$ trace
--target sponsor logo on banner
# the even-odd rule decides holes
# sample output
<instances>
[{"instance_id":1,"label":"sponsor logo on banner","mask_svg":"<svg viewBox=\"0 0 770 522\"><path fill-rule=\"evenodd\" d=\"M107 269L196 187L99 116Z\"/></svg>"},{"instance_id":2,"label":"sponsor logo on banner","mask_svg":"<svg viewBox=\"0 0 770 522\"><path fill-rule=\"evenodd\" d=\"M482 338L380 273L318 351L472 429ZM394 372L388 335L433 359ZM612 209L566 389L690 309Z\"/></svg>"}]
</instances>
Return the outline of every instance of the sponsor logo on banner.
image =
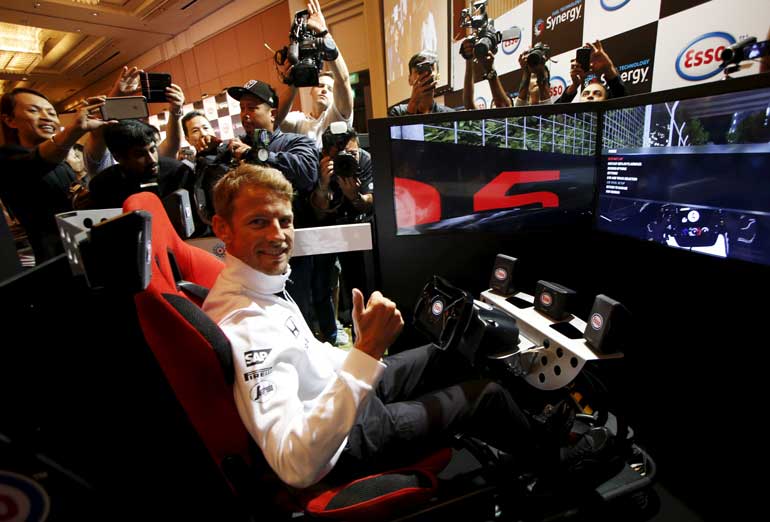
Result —
<instances>
[{"instance_id":1,"label":"sponsor logo on banner","mask_svg":"<svg viewBox=\"0 0 770 522\"><path fill-rule=\"evenodd\" d=\"M436 299L432 304L431 309L432 314L435 316L440 316L443 311L444 307L444 303L440 299Z\"/></svg>"},{"instance_id":2,"label":"sponsor logo on banner","mask_svg":"<svg viewBox=\"0 0 770 522\"><path fill-rule=\"evenodd\" d=\"M542 19L538 19L535 23L533 28L534 34L535 36L539 36L544 32L545 28L545 21Z\"/></svg>"},{"instance_id":3,"label":"sponsor logo on banner","mask_svg":"<svg viewBox=\"0 0 770 522\"><path fill-rule=\"evenodd\" d=\"M550 96L553 98L557 98L561 96L567 88L567 84L564 78L560 76L553 76L550 80Z\"/></svg>"},{"instance_id":4,"label":"sponsor logo on banner","mask_svg":"<svg viewBox=\"0 0 770 522\"><path fill-rule=\"evenodd\" d=\"M590 323L591 325L594 330L599 330L602 328L603 324L603 318L599 313L595 313L591 316Z\"/></svg>"},{"instance_id":5,"label":"sponsor logo on banner","mask_svg":"<svg viewBox=\"0 0 770 522\"><path fill-rule=\"evenodd\" d=\"M602 8L607 11L615 11L623 7L631 1L629 0L601 0L600 3Z\"/></svg>"},{"instance_id":6,"label":"sponsor logo on banner","mask_svg":"<svg viewBox=\"0 0 770 522\"><path fill-rule=\"evenodd\" d=\"M271 395L275 393L276 389L275 384L269 380L264 380L256 383L251 389L250 393L250 397L252 401L261 403L266 401Z\"/></svg>"},{"instance_id":7,"label":"sponsor logo on banner","mask_svg":"<svg viewBox=\"0 0 770 522\"><path fill-rule=\"evenodd\" d=\"M583 0L576 0L556 10L554 10L552 14L545 19L545 26L546 30L554 30L561 24L567 22L574 22L581 18L583 4Z\"/></svg>"},{"instance_id":8,"label":"sponsor logo on banner","mask_svg":"<svg viewBox=\"0 0 770 522\"><path fill-rule=\"evenodd\" d=\"M483 97L477 97L475 100L475 105L476 109L487 109L488 107L487 100Z\"/></svg>"},{"instance_id":9,"label":"sponsor logo on banner","mask_svg":"<svg viewBox=\"0 0 770 522\"><path fill-rule=\"evenodd\" d=\"M244 355L246 366L251 366L261 364L266 360L268 355L271 351L271 349L263 349L259 350L245 351Z\"/></svg>"},{"instance_id":10,"label":"sponsor logo on banner","mask_svg":"<svg viewBox=\"0 0 770 522\"><path fill-rule=\"evenodd\" d=\"M721 52L727 47L737 42L731 34L724 32L709 32L694 39L683 48L676 59L675 66L677 74L682 78L689 81L701 81L712 77L720 73Z\"/></svg>"},{"instance_id":11,"label":"sponsor logo on banner","mask_svg":"<svg viewBox=\"0 0 770 522\"><path fill-rule=\"evenodd\" d=\"M512 38L504 40L502 42L501 48L504 54L509 55L514 54L519 47L522 39L520 35L519 37ZM521 31L518 32L521 34Z\"/></svg>"},{"instance_id":12,"label":"sponsor logo on banner","mask_svg":"<svg viewBox=\"0 0 770 522\"><path fill-rule=\"evenodd\" d=\"M620 76L624 83L634 85L646 82L651 78L649 76L651 59L644 59L628 64L622 64L617 67Z\"/></svg>"}]
</instances>

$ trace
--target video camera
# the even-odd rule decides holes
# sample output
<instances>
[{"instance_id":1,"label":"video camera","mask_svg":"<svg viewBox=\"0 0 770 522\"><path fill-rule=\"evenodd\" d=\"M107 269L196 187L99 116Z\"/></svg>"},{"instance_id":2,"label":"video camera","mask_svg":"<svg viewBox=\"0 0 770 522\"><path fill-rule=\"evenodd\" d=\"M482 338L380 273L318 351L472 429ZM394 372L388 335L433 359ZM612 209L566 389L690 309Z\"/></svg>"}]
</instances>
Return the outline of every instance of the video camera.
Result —
<instances>
[{"instance_id":1,"label":"video camera","mask_svg":"<svg viewBox=\"0 0 770 522\"><path fill-rule=\"evenodd\" d=\"M284 83L298 87L317 86L319 74L323 66L322 62L335 60L339 54L335 43L329 34L318 35L312 30L308 28L307 23L309 14L307 10L303 10L296 13L289 35L290 44L275 53L274 59L277 64L283 65L287 60L292 66L288 73L283 79Z\"/></svg>"},{"instance_id":2,"label":"video camera","mask_svg":"<svg viewBox=\"0 0 770 522\"><path fill-rule=\"evenodd\" d=\"M489 19L486 9L488 0L481 0L473 3L472 8L466 8L461 11L461 27L469 27L473 29L473 34L470 38L474 41L474 56L479 59L485 57L490 51L494 54L497 54L498 46L502 41L520 37L520 29L516 28L512 28L503 32L496 31L494 24L494 20Z\"/></svg>"},{"instance_id":3,"label":"video camera","mask_svg":"<svg viewBox=\"0 0 770 522\"><path fill-rule=\"evenodd\" d=\"M741 62L747 60L755 60L761 57L770 55L770 40L758 42L756 37L748 37L722 50L720 57L722 62L720 66L728 74L732 72L736 72L740 67Z\"/></svg>"}]
</instances>

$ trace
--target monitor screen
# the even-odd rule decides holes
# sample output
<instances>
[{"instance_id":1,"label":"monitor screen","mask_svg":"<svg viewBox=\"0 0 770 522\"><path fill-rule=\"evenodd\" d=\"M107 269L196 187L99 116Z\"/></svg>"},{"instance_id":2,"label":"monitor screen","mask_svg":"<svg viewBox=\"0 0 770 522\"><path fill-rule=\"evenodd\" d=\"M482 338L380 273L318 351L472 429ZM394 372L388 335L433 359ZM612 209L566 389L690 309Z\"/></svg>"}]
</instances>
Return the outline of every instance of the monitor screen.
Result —
<instances>
[{"instance_id":1,"label":"monitor screen","mask_svg":"<svg viewBox=\"0 0 770 522\"><path fill-rule=\"evenodd\" d=\"M608 111L604 115L597 220L597 227L602 230L706 254L766 264L770 264L770 91L766 88Z\"/></svg>"},{"instance_id":2,"label":"monitor screen","mask_svg":"<svg viewBox=\"0 0 770 522\"><path fill-rule=\"evenodd\" d=\"M575 215L591 213L594 192L597 116L595 112L571 113L564 114L523 116L410 125L394 125L390 127L391 168L393 177L397 236L462 230L501 233L514 231L518 227L551 226L574 221Z\"/></svg>"}]
</instances>

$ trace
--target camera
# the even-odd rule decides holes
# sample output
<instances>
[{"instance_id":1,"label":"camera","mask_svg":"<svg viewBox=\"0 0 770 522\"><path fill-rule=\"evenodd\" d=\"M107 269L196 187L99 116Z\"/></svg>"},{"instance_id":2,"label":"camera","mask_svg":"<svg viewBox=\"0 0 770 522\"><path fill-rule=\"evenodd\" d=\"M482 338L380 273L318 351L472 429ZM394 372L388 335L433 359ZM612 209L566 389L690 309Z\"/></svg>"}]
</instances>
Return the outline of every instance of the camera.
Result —
<instances>
[{"instance_id":1,"label":"camera","mask_svg":"<svg viewBox=\"0 0 770 522\"><path fill-rule=\"evenodd\" d=\"M542 42L538 42L537 44L532 47L527 55L527 64L531 67L535 67L546 62L550 57L551 50L549 45Z\"/></svg>"},{"instance_id":2,"label":"camera","mask_svg":"<svg viewBox=\"0 0 770 522\"><path fill-rule=\"evenodd\" d=\"M264 129L255 129L253 133L251 147L243 156L242 160L247 163L257 165L266 165L269 155L269 145L272 136L270 132Z\"/></svg>"},{"instance_id":3,"label":"camera","mask_svg":"<svg viewBox=\"0 0 770 522\"><path fill-rule=\"evenodd\" d=\"M474 42L474 56L477 58L484 58L490 51L494 54L497 54L498 46L503 39L503 35L498 31L495 30L494 21L489 18L486 11L488 0L474 1L472 8L466 8L461 11L460 19L461 27L471 27L474 33L471 37Z\"/></svg>"},{"instance_id":4,"label":"camera","mask_svg":"<svg viewBox=\"0 0 770 522\"><path fill-rule=\"evenodd\" d=\"M347 178L356 177L358 172L358 161L356 155L346 150L342 150L333 157L334 167L334 174L340 177Z\"/></svg>"},{"instance_id":5,"label":"camera","mask_svg":"<svg viewBox=\"0 0 770 522\"><path fill-rule=\"evenodd\" d=\"M747 60L754 60L760 57L770 55L770 40L758 42L756 37L748 37L722 50L720 57L722 63L719 67L724 68L734 69L728 72L735 72L742 61Z\"/></svg>"},{"instance_id":6,"label":"camera","mask_svg":"<svg viewBox=\"0 0 770 522\"><path fill-rule=\"evenodd\" d=\"M287 60L292 66L288 73L283 79L284 83L298 87L317 86L319 74L323 66L323 60L330 61L337 59L339 53L336 45L330 35L326 34L322 36L317 35L314 31L308 28L307 23L309 14L307 10L303 10L296 13L291 28L289 38L290 44L276 52L274 58L279 65L283 65Z\"/></svg>"}]
</instances>

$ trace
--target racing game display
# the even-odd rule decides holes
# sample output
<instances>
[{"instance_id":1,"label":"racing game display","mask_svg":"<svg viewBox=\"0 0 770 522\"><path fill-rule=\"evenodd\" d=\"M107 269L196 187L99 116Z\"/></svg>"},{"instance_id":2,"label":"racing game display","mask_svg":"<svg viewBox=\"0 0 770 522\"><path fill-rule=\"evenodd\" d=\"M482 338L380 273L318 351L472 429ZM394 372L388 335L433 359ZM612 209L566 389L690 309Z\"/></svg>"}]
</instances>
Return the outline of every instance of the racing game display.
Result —
<instances>
[{"instance_id":1,"label":"racing game display","mask_svg":"<svg viewBox=\"0 0 770 522\"><path fill-rule=\"evenodd\" d=\"M601 230L711 255L765 264L770 262L770 89L762 89L607 111L603 117L602 161L600 167L597 227Z\"/></svg>"},{"instance_id":2,"label":"racing game display","mask_svg":"<svg viewBox=\"0 0 770 522\"><path fill-rule=\"evenodd\" d=\"M587 215L591 212L594 182L597 115L592 112L463 121L432 124L400 125L390 127L397 236L461 230L502 233L512 232L524 227L549 226L573 222L577 215Z\"/></svg>"}]
</instances>

